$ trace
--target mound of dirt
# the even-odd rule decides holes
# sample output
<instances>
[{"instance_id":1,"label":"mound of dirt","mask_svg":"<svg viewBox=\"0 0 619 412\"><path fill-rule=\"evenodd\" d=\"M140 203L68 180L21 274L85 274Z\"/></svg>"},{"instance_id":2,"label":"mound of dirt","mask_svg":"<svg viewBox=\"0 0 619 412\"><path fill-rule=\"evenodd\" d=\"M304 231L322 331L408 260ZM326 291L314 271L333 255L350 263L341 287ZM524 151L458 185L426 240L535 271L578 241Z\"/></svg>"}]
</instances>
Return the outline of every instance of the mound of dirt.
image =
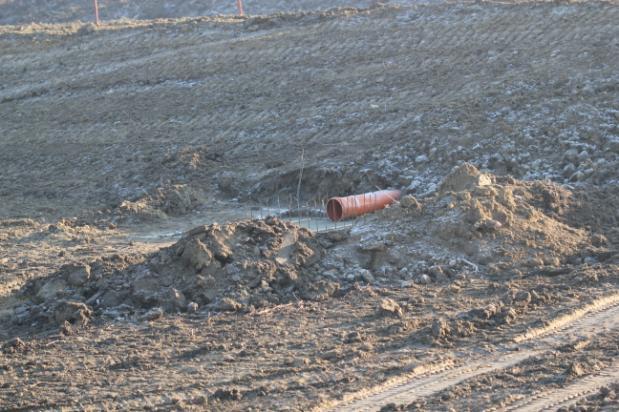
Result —
<instances>
[{"instance_id":1,"label":"mound of dirt","mask_svg":"<svg viewBox=\"0 0 619 412\"><path fill-rule=\"evenodd\" d=\"M574 204L572 192L566 188L547 181L526 182L482 173L471 164L466 163L455 168L443 181L438 192L434 196L420 200L409 195L402 198L400 206L387 209L377 214L365 228L360 228L362 253L371 254L367 268L373 271L385 271L387 266L404 276L422 283L444 279L464 270L473 271L483 270L489 273L501 273L522 274L529 271L551 271L565 264L579 263L606 252L605 238L584 228L571 226L563 217Z\"/></svg>"},{"instance_id":2,"label":"mound of dirt","mask_svg":"<svg viewBox=\"0 0 619 412\"><path fill-rule=\"evenodd\" d=\"M112 220L115 222L125 222L129 221L142 222L153 221L166 218L169 216L178 216L186 213L196 206L201 198L199 194L187 185L171 185L170 187L158 188L151 194L142 197L134 201L124 200L116 209Z\"/></svg>"},{"instance_id":3,"label":"mound of dirt","mask_svg":"<svg viewBox=\"0 0 619 412\"><path fill-rule=\"evenodd\" d=\"M487 184L470 185L457 192L448 192L437 199L433 215L436 225L430 232L440 241L466 253L470 259L481 264L489 264L492 260L496 264L504 263L511 267L524 265L534 267L547 265L558 266L574 255L591 242L586 231L568 226L551 216L560 205L560 199L569 197L569 193L554 184L547 182L524 183L513 180L500 184L491 185L488 178ZM461 171L468 166L462 166L445 179L447 183L455 173L460 180Z\"/></svg>"},{"instance_id":4,"label":"mound of dirt","mask_svg":"<svg viewBox=\"0 0 619 412\"><path fill-rule=\"evenodd\" d=\"M138 313L150 310L142 318L153 319L153 313L195 311L205 306L214 311L231 311L244 310L301 299L319 300L331 295L338 290L338 284L318 277L317 265L325 250L310 231L275 218L259 221L244 221L222 225L214 224L195 228L173 245L148 256L131 260L118 257L94 262L89 265L78 264L66 265L50 277L32 282L24 290L25 304L15 310L21 314L15 318L19 323L36 321L60 324L64 322L86 324L91 316L98 314L117 316L127 313Z\"/></svg>"}]
</instances>

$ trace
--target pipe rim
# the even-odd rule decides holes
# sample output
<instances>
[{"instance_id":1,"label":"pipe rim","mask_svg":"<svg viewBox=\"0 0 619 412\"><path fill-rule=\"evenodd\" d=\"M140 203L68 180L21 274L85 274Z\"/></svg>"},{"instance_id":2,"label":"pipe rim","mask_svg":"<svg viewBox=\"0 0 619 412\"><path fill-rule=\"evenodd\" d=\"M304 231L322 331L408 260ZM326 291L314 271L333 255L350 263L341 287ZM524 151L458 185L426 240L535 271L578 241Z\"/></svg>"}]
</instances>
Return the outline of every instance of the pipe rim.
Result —
<instances>
[{"instance_id":1,"label":"pipe rim","mask_svg":"<svg viewBox=\"0 0 619 412\"><path fill-rule=\"evenodd\" d=\"M329 218L333 221L338 221L342 219L343 215L343 206L339 199L332 198L328 200L327 205L327 214Z\"/></svg>"}]
</instances>

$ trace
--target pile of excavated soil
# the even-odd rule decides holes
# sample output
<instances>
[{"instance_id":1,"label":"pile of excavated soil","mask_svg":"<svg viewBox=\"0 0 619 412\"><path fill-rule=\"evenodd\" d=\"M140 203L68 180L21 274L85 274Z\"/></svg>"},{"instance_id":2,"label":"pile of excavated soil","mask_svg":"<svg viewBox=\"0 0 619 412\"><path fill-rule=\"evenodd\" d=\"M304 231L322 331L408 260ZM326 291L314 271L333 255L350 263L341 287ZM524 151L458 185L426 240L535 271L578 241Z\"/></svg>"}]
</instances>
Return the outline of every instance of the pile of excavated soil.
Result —
<instances>
[{"instance_id":1,"label":"pile of excavated soil","mask_svg":"<svg viewBox=\"0 0 619 412\"><path fill-rule=\"evenodd\" d=\"M187 185L173 185L169 187L161 187L154 190L151 194L147 194L132 201L128 200L122 201L118 207L113 210L112 219L113 223L120 222L146 222L184 214L191 210L197 204L200 199L199 193L192 189Z\"/></svg>"},{"instance_id":2,"label":"pile of excavated soil","mask_svg":"<svg viewBox=\"0 0 619 412\"><path fill-rule=\"evenodd\" d=\"M569 189L547 181L526 182L482 173L471 164L466 163L456 168L445 178L434 196L419 200L410 195L404 196L399 205L384 210L352 230L357 240L361 265L375 276L384 279L414 280L420 283L439 282L468 273L520 276L530 273L554 273L566 265L593 264L609 256L609 241L603 234L594 232L588 228L574 226L566 216L578 215L578 203Z\"/></svg>"},{"instance_id":3,"label":"pile of excavated soil","mask_svg":"<svg viewBox=\"0 0 619 412\"><path fill-rule=\"evenodd\" d=\"M555 219L553 215L571 195L568 191L552 183L540 182L526 183L511 179L501 182L494 177L481 174L473 167L465 164L452 172L443 182L442 189L430 211L435 224L430 232L441 244L465 253L471 260L480 264L494 264L511 267L559 266L591 244L590 236L585 230L573 228Z\"/></svg>"},{"instance_id":4,"label":"pile of excavated soil","mask_svg":"<svg viewBox=\"0 0 619 412\"><path fill-rule=\"evenodd\" d=\"M337 283L318 278L317 264L324 253L324 248L311 232L295 225L272 217L261 221L244 221L222 225L214 224L195 228L173 245L146 257L129 259L118 256L89 263L65 265L55 275L31 282L23 291L25 303L16 309L14 318L17 322L68 323L86 324L94 313L116 317L128 313L141 313L150 310L145 316L148 320L167 312L195 312L206 305L210 310L231 311L244 310L301 299L318 300L332 295L338 288Z\"/></svg>"}]
</instances>

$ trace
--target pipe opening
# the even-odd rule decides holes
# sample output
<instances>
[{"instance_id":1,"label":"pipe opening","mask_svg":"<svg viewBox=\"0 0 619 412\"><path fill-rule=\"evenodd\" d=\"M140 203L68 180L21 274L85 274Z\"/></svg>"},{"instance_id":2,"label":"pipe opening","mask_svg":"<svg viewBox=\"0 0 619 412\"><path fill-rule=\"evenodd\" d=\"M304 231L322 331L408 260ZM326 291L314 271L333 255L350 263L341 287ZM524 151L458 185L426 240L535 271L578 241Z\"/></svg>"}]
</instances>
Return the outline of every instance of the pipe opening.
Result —
<instances>
[{"instance_id":1,"label":"pipe opening","mask_svg":"<svg viewBox=\"0 0 619 412\"><path fill-rule=\"evenodd\" d=\"M327 214L329 218L333 221L338 221L342 219L343 215L343 208L341 202L337 199L329 199L327 203Z\"/></svg>"}]
</instances>

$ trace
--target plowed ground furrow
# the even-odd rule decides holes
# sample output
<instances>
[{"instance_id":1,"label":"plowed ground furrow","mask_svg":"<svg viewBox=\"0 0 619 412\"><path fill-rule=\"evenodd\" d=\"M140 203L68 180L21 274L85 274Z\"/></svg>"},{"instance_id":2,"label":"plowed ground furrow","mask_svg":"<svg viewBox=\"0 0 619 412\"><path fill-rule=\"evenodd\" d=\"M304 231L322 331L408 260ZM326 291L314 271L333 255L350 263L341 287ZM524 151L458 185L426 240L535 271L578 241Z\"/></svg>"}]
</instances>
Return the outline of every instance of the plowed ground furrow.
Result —
<instances>
[{"instance_id":1,"label":"plowed ground furrow","mask_svg":"<svg viewBox=\"0 0 619 412\"><path fill-rule=\"evenodd\" d=\"M212 43L204 43L199 42L188 46L169 49L139 57L132 56L123 61L113 62L102 59L92 70L84 71L78 75L66 76L47 81L42 84L23 85L3 90L0 94L0 99L7 98L16 99L38 91L47 91L68 83L92 83L99 77L113 74L115 79L121 77L143 79L145 69L155 68L159 72L163 71L176 72L183 60L182 56L186 55L190 52L197 53L202 52L212 54L211 48L215 47L214 55L220 61L225 61L232 54L245 56L247 54L255 60L261 57L261 62L273 58L273 54L260 47L254 47L242 52L225 52L217 53L216 48L220 42ZM223 40L224 47L230 47L231 40ZM127 74L122 76L124 70Z\"/></svg>"}]
</instances>

